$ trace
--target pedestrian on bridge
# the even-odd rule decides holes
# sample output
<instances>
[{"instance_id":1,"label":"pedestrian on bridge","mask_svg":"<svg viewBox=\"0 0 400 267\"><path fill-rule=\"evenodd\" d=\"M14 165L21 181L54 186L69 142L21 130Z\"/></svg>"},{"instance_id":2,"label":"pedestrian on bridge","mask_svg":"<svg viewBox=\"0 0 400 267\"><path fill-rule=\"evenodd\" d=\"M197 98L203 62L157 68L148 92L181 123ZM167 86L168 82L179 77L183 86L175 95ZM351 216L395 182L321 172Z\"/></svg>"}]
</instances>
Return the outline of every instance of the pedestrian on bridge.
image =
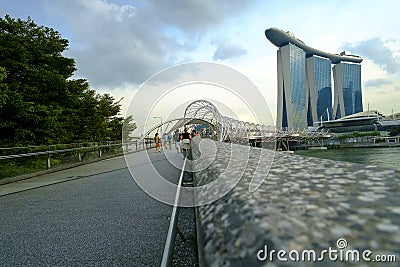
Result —
<instances>
[{"instance_id":1,"label":"pedestrian on bridge","mask_svg":"<svg viewBox=\"0 0 400 267\"><path fill-rule=\"evenodd\" d=\"M167 133L164 133L162 137L162 145L165 150L167 147L168 138Z\"/></svg>"},{"instance_id":2,"label":"pedestrian on bridge","mask_svg":"<svg viewBox=\"0 0 400 267\"><path fill-rule=\"evenodd\" d=\"M175 147L177 151L177 154L181 153L181 147L180 149L181 141L181 132L178 130L176 130L174 134Z\"/></svg>"},{"instance_id":3,"label":"pedestrian on bridge","mask_svg":"<svg viewBox=\"0 0 400 267\"><path fill-rule=\"evenodd\" d=\"M156 146L156 153L161 153L160 149L161 145L161 139L159 135L159 133L156 133L154 138Z\"/></svg>"},{"instance_id":4,"label":"pedestrian on bridge","mask_svg":"<svg viewBox=\"0 0 400 267\"><path fill-rule=\"evenodd\" d=\"M169 148L170 149L172 149L171 145L173 137L172 133L170 133L172 132L168 133L167 138L168 142L167 140Z\"/></svg>"},{"instance_id":5,"label":"pedestrian on bridge","mask_svg":"<svg viewBox=\"0 0 400 267\"><path fill-rule=\"evenodd\" d=\"M191 147L190 144L191 139L192 141L192 137L190 133L188 133L188 129L186 127L181 135L181 146L182 152L184 155L184 157L187 157L189 151Z\"/></svg>"}]
</instances>

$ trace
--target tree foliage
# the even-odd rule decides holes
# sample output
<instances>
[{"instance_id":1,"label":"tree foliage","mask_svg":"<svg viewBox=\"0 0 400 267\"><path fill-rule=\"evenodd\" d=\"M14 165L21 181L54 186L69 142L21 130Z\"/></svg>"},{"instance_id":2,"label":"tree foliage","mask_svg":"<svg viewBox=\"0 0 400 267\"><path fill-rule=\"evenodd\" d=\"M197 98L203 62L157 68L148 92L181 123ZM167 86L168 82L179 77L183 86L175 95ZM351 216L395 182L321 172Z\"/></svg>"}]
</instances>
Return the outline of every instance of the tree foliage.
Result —
<instances>
[{"instance_id":1,"label":"tree foliage","mask_svg":"<svg viewBox=\"0 0 400 267\"><path fill-rule=\"evenodd\" d=\"M119 117L120 105L108 94L102 95L91 89L87 80L83 79L70 79L76 70L74 59L64 57L62 53L68 49L68 40L62 38L58 32L50 28L37 25L30 17L25 21L18 19L14 19L7 15L0 19L0 146L64 143L88 141L121 140L123 118Z\"/></svg>"},{"instance_id":2,"label":"tree foliage","mask_svg":"<svg viewBox=\"0 0 400 267\"><path fill-rule=\"evenodd\" d=\"M123 122L122 135L124 139L124 141L131 141L133 137L134 136L131 136L133 132L137 127L136 123L134 123L134 120L132 115L131 115L126 118L125 118Z\"/></svg>"},{"instance_id":3,"label":"tree foliage","mask_svg":"<svg viewBox=\"0 0 400 267\"><path fill-rule=\"evenodd\" d=\"M369 132L360 132L356 131L351 133L345 134L341 134L339 137L339 139L355 138L360 137L368 137L377 136L381 136L381 133L379 131Z\"/></svg>"}]
</instances>

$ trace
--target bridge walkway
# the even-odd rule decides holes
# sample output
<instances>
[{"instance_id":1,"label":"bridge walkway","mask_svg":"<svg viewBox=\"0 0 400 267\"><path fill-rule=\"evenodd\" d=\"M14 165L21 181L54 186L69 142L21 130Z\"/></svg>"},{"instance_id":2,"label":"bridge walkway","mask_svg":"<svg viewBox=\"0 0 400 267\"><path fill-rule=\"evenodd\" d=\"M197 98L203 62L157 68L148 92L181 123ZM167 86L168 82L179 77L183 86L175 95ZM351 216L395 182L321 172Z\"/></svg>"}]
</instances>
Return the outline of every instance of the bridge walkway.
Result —
<instances>
[{"instance_id":1,"label":"bridge walkway","mask_svg":"<svg viewBox=\"0 0 400 267\"><path fill-rule=\"evenodd\" d=\"M146 194L132 179L123 157L117 157L16 182L0 186L0 262L0 266L159 266L168 228L172 207L156 200ZM172 166L161 153L155 153L153 149L149 153L151 162L147 161L143 151L130 154L145 172L144 166L155 166L174 182L178 182L180 170ZM176 154L176 150L167 150L171 159L175 156L177 162L183 162L182 158Z\"/></svg>"}]
</instances>

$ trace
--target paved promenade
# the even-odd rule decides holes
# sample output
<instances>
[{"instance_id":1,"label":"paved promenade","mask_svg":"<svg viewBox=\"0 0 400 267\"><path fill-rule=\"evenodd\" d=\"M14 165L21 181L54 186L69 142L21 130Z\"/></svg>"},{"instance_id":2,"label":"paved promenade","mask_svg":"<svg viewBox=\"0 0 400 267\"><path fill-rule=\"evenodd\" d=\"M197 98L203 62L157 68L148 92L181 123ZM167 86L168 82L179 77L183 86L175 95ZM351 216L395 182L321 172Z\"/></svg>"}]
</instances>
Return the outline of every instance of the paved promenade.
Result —
<instances>
[{"instance_id":1,"label":"paved promenade","mask_svg":"<svg viewBox=\"0 0 400 267\"><path fill-rule=\"evenodd\" d=\"M131 177L123 157L118 157L41 176L31 179L0 186L0 266L158 266L161 258L172 207L158 202L142 191ZM180 170L170 165L163 154L155 154L153 149L151 153L152 164L174 180L179 178ZM144 152L129 154L141 166L152 165L145 160ZM168 151L172 155L176 152Z\"/></svg>"}]
</instances>

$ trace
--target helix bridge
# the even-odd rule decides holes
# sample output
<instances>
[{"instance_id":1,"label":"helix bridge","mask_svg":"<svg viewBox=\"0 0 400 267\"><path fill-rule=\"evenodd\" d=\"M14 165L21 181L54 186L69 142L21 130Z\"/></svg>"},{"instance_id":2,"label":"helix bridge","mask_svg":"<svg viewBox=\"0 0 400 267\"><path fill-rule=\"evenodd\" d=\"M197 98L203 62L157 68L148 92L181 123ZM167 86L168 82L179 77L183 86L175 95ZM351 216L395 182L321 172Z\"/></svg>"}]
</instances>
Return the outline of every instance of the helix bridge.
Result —
<instances>
[{"instance_id":1,"label":"helix bridge","mask_svg":"<svg viewBox=\"0 0 400 267\"><path fill-rule=\"evenodd\" d=\"M205 125L209 130L207 136L217 141L224 142L229 142L238 144L272 148L273 145L275 149L284 150L289 150L289 142L317 142L328 139L333 137L332 133L321 131L306 129L293 129L281 128L270 125L257 124L236 119L223 115L214 104L206 100L196 100L188 105L184 112L184 116L180 118L176 118L168 120L153 127L146 132L142 138L149 137L151 133L162 127L163 132L173 132L179 129L187 128L191 128L197 125Z\"/></svg>"}]
</instances>

